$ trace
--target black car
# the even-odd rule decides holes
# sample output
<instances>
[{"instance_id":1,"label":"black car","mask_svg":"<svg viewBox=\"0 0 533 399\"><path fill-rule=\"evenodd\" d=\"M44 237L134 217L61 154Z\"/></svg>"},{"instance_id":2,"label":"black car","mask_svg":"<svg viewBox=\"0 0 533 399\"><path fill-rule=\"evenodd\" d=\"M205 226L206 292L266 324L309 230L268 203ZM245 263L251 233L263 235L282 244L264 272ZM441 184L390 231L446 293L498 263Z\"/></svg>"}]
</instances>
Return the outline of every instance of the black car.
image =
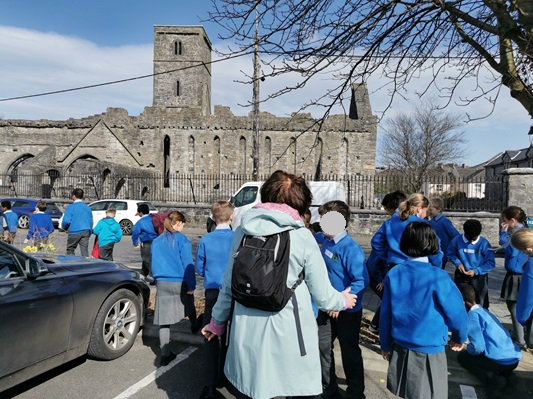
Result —
<instances>
[{"instance_id":1,"label":"black car","mask_svg":"<svg viewBox=\"0 0 533 399\"><path fill-rule=\"evenodd\" d=\"M0 392L73 359L86 355L96 359L111 360L120 357L130 349L143 322L149 299L150 289L139 273L119 263L79 257L71 255L27 254L0 240Z\"/></svg>"}]
</instances>

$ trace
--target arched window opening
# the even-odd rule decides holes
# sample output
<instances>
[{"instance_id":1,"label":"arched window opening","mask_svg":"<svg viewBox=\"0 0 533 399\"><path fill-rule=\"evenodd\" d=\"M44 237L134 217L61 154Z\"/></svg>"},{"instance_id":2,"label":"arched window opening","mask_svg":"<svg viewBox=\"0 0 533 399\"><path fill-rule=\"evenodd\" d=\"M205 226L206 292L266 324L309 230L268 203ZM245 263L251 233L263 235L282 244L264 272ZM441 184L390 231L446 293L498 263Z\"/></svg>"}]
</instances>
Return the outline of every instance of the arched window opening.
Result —
<instances>
[{"instance_id":1,"label":"arched window opening","mask_svg":"<svg viewBox=\"0 0 533 399\"><path fill-rule=\"evenodd\" d=\"M221 159L221 141L219 137L215 136L214 140L213 159L213 170L216 175L220 174L221 163L220 165Z\"/></svg>"},{"instance_id":2,"label":"arched window opening","mask_svg":"<svg viewBox=\"0 0 533 399\"><path fill-rule=\"evenodd\" d=\"M241 172L242 174L246 174L247 168L247 162L246 143L246 138L243 136L240 137L239 146L240 152L243 158L242 159L242 165Z\"/></svg>"},{"instance_id":3,"label":"arched window opening","mask_svg":"<svg viewBox=\"0 0 533 399\"><path fill-rule=\"evenodd\" d=\"M272 173L271 172L272 166L272 142L271 138L267 136L265 139L265 158L264 156L265 162L265 169L263 170L268 170L268 174Z\"/></svg>"},{"instance_id":4,"label":"arched window opening","mask_svg":"<svg viewBox=\"0 0 533 399\"><path fill-rule=\"evenodd\" d=\"M10 177L13 183L17 182L18 171L18 167L19 168L24 165L25 161L34 157L34 155L30 154L24 154L12 163L8 169L7 173Z\"/></svg>"},{"instance_id":5,"label":"arched window opening","mask_svg":"<svg viewBox=\"0 0 533 399\"><path fill-rule=\"evenodd\" d=\"M195 170L195 140L193 136L189 136L188 143L188 147L189 167L188 165L189 172L194 174Z\"/></svg>"},{"instance_id":6,"label":"arched window opening","mask_svg":"<svg viewBox=\"0 0 533 399\"><path fill-rule=\"evenodd\" d=\"M170 185L169 179L170 171L170 138L167 134L164 139L164 155L163 153L164 161L163 169L164 173L164 187L169 189Z\"/></svg>"},{"instance_id":7,"label":"arched window opening","mask_svg":"<svg viewBox=\"0 0 533 399\"><path fill-rule=\"evenodd\" d=\"M180 41L175 41L174 44L174 48L173 50L175 55L182 55L183 48L182 47L182 42Z\"/></svg>"}]
</instances>

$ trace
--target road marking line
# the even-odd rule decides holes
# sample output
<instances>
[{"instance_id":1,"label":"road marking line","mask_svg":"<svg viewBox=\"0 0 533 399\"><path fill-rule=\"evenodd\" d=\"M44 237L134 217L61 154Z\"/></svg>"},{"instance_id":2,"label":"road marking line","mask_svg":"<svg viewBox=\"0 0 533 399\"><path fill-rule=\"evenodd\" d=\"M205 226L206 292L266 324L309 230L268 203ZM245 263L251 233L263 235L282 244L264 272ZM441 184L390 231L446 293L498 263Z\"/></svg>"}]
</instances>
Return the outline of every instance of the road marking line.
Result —
<instances>
[{"instance_id":1,"label":"road marking line","mask_svg":"<svg viewBox=\"0 0 533 399\"><path fill-rule=\"evenodd\" d=\"M166 366L160 367L126 390L113 399L126 399L130 397L139 391L143 388L151 383L171 369L182 361L187 359L192 353L196 351L197 347L189 347L179 354L177 356L173 361Z\"/></svg>"},{"instance_id":2,"label":"road marking line","mask_svg":"<svg viewBox=\"0 0 533 399\"><path fill-rule=\"evenodd\" d=\"M461 392L462 396L463 399L477 399L477 397L476 392L474 387L466 385L459 385L460 387Z\"/></svg>"}]
</instances>

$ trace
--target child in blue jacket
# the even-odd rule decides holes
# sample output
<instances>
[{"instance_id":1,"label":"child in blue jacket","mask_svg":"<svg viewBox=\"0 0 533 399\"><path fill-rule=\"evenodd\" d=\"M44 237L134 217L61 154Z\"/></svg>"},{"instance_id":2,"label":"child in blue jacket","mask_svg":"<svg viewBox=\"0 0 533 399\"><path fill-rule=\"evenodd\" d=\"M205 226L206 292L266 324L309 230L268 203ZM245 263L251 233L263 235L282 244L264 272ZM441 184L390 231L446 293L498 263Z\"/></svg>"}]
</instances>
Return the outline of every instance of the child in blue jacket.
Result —
<instances>
[{"instance_id":1,"label":"child in blue jacket","mask_svg":"<svg viewBox=\"0 0 533 399\"><path fill-rule=\"evenodd\" d=\"M2 229L3 227L2 235L2 239L6 241L7 243L12 244L14 243L16 235L18 223L18 217L16 213L11 210L11 202L7 200L2 201L0 205L2 209ZM4 237L4 232L7 232L7 237Z\"/></svg>"},{"instance_id":2,"label":"child in blue jacket","mask_svg":"<svg viewBox=\"0 0 533 399\"><path fill-rule=\"evenodd\" d=\"M106 217L100 220L92 231L98 237L99 259L113 261L113 252L115 243L117 243L121 241L123 234L119 223L115 219L116 213L116 209L112 208L106 209Z\"/></svg>"},{"instance_id":3,"label":"child in blue jacket","mask_svg":"<svg viewBox=\"0 0 533 399\"><path fill-rule=\"evenodd\" d=\"M34 213L30 215L29 226L28 233L24 242L25 243L33 239L33 246L40 247L42 243L42 245L47 245L49 240L49 235L55 231L52 220L50 216L45 213L47 206L46 202L40 200L36 205L36 209Z\"/></svg>"},{"instance_id":4,"label":"child in blue jacket","mask_svg":"<svg viewBox=\"0 0 533 399\"><path fill-rule=\"evenodd\" d=\"M429 262L429 257L439 252L438 239L432 227L424 222L411 222L405 229L400 240L400 248L410 259L397 265L389 271L385 277L380 320L380 341L383 358L389 361L387 380L387 388L394 394L401 397L413 399L446 399L448 395L446 345L448 341L448 328L452 332L450 346L453 351L460 351L467 337L468 320L460 292L446 272L439 267L433 267Z\"/></svg>"},{"instance_id":5,"label":"child in blue jacket","mask_svg":"<svg viewBox=\"0 0 533 399\"><path fill-rule=\"evenodd\" d=\"M321 216L321 225L324 235L324 240L320 249L326 265L330 282L333 287L340 292L350 287L350 292L357 294L357 302L354 308L338 312L327 312L320 310L317 318L318 328L320 357L322 372L323 398L338 398L340 394L335 371L335 361L333 352L334 342L337 338L341 349L342 362L346 378L347 390L347 396L356 399L365 398L364 371L362 354L359 345L359 338L362 316L362 303L364 291L368 284L369 278L364 262L364 253L360 246L347 234L346 228L350 220L351 213L348 204L338 200L325 203L318 209Z\"/></svg>"},{"instance_id":6,"label":"child in blue jacket","mask_svg":"<svg viewBox=\"0 0 533 399\"><path fill-rule=\"evenodd\" d=\"M370 287L381 300L383 293L383 280L388 269L386 260L380 257L377 251L372 251L365 263L369 274L369 283ZM385 195L381 203L383 208L391 217L398 212L398 208L401 202L405 201L407 198L403 192L399 191L395 191ZM369 325L369 330L374 333L378 333L379 329L380 307L379 305Z\"/></svg>"},{"instance_id":7,"label":"child in blue jacket","mask_svg":"<svg viewBox=\"0 0 533 399\"><path fill-rule=\"evenodd\" d=\"M528 332L527 337L524 336L525 330L523 326L517 321L516 314L516 305L524 267L529 260L529 256L515 248L511 244L511 236L514 232L527 227L527 218L522 208L515 206L509 206L503 210L501 214L502 220L501 229L499 237L499 244L504 248L505 254L504 266L507 271L502 284L501 293L501 298L505 300L510 313L513 329L513 336L517 345L522 349L526 350L528 345L533 346L533 324L531 319L526 326Z\"/></svg>"},{"instance_id":8,"label":"child in blue jacket","mask_svg":"<svg viewBox=\"0 0 533 399\"><path fill-rule=\"evenodd\" d=\"M495 261L494 252L488 240L481 236L482 226L478 220L474 219L468 219L463 226L464 234L456 237L451 241L448 250L448 258L456 267L454 279L459 288L468 285L473 286L479 297L481 307L488 309L489 305L488 288L488 273L495 268Z\"/></svg>"},{"instance_id":9,"label":"child in blue jacket","mask_svg":"<svg viewBox=\"0 0 533 399\"><path fill-rule=\"evenodd\" d=\"M533 316L533 234L533 230L529 229L521 229L512 234L511 240L511 244L517 249L527 254L529 257L528 261L525 266L522 277L517 300L516 311L516 319L522 326L531 325Z\"/></svg>"},{"instance_id":10,"label":"child in blue jacket","mask_svg":"<svg viewBox=\"0 0 533 399\"><path fill-rule=\"evenodd\" d=\"M452 239L460 235L459 231L454 226L450 220L442 213L444 208L444 201L439 197L432 197L430 201L429 213L431 217L429 221L430 224L434 229L440 241L441 249L443 253L442 268L444 270L447 262L448 262L447 249Z\"/></svg>"},{"instance_id":11,"label":"child in blue jacket","mask_svg":"<svg viewBox=\"0 0 533 399\"><path fill-rule=\"evenodd\" d=\"M513 342L507 330L503 327L498 319L487 310L477 305L475 289L471 286L464 286L461 290L468 316L468 336L469 342L465 351L458 354L458 360L461 365L479 378L487 387L488 398L501 398L506 387L513 370L517 367L522 356L519 349Z\"/></svg>"},{"instance_id":12,"label":"child in blue jacket","mask_svg":"<svg viewBox=\"0 0 533 399\"><path fill-rule=\"evenodd\" d=\"M185 224L185 216L180 212L174 211L169 213L164 222L165 231L151 242L152 271L157 287L156 300L154 314L154 324L160 326L159 334L161 353L160 366L166 366L177 356L169 349L170 337L170 326L182 320L186 315L183 303L181 299L182 285L187 284L187 295L193 296L196 283L195 274L187 271L194 270L191 244L187 237L181 233Z\"/></svg>"},{"instance_id":13,"label":"child in blue jacket","mask_svg":"<svg viewBox=\"0 0 533 399\"><path fill-rule=\"evenodd\" d=\"M230 255L234 234L230 226L233 219L233 205L227 201L217 201L211 207L212 216L216 224L215 230L203 236L199 242L196 255L196 272L204 278L205 298L205 309L203 319L205 324L210 322L212 315L212 309L217 300ZM225 340L225 334L218 339L204 340L204 357L205 383L200 399L217 398L216 387L223 383L224 350L222 346Z\"/></svg>"},{"instance_id":14,"label":"child in blue jacket","mask_svg":"<svg viewBox=\"0 0 533 399\"><path fill-rule=\"evenodd\" d=\"M418 221L430 224L426 219L429 206L429 200L422 194L417 193L411 195L408 199L400 203L398 210L391 218L384 222L380 228L375 234L371 240L372 251L376 253L377 257L382 261L386 262L388 269L407 260L408 256L401 251L399 247L400 239L406 226L412 222ZM443 255L439 246L439 251L435 254L429 257L431 265L441 268Z\"/></svg>"}]
</instances>

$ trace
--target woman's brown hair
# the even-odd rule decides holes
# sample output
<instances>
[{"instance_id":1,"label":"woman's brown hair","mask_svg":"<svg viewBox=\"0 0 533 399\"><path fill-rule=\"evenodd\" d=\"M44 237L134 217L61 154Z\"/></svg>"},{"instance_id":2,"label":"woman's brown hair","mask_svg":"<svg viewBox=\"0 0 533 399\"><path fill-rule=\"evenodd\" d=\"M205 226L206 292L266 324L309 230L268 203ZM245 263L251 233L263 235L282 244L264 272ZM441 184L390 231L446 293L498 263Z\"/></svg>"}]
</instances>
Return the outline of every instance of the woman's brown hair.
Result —
<instances>
[{"instance_id":1,"label":"woman's brown hair","mask_svg":"<svg viewBox=\"0 0 533 399\"><path fill-rule=\"evenodd\" d=\"M312 194L303 178L280 170L277 170L267 179L261 188L260 193L262 203L276 203L285 204L298 211L302 217L310 206L312 201Z\"/></svg>"}]
</instances>

